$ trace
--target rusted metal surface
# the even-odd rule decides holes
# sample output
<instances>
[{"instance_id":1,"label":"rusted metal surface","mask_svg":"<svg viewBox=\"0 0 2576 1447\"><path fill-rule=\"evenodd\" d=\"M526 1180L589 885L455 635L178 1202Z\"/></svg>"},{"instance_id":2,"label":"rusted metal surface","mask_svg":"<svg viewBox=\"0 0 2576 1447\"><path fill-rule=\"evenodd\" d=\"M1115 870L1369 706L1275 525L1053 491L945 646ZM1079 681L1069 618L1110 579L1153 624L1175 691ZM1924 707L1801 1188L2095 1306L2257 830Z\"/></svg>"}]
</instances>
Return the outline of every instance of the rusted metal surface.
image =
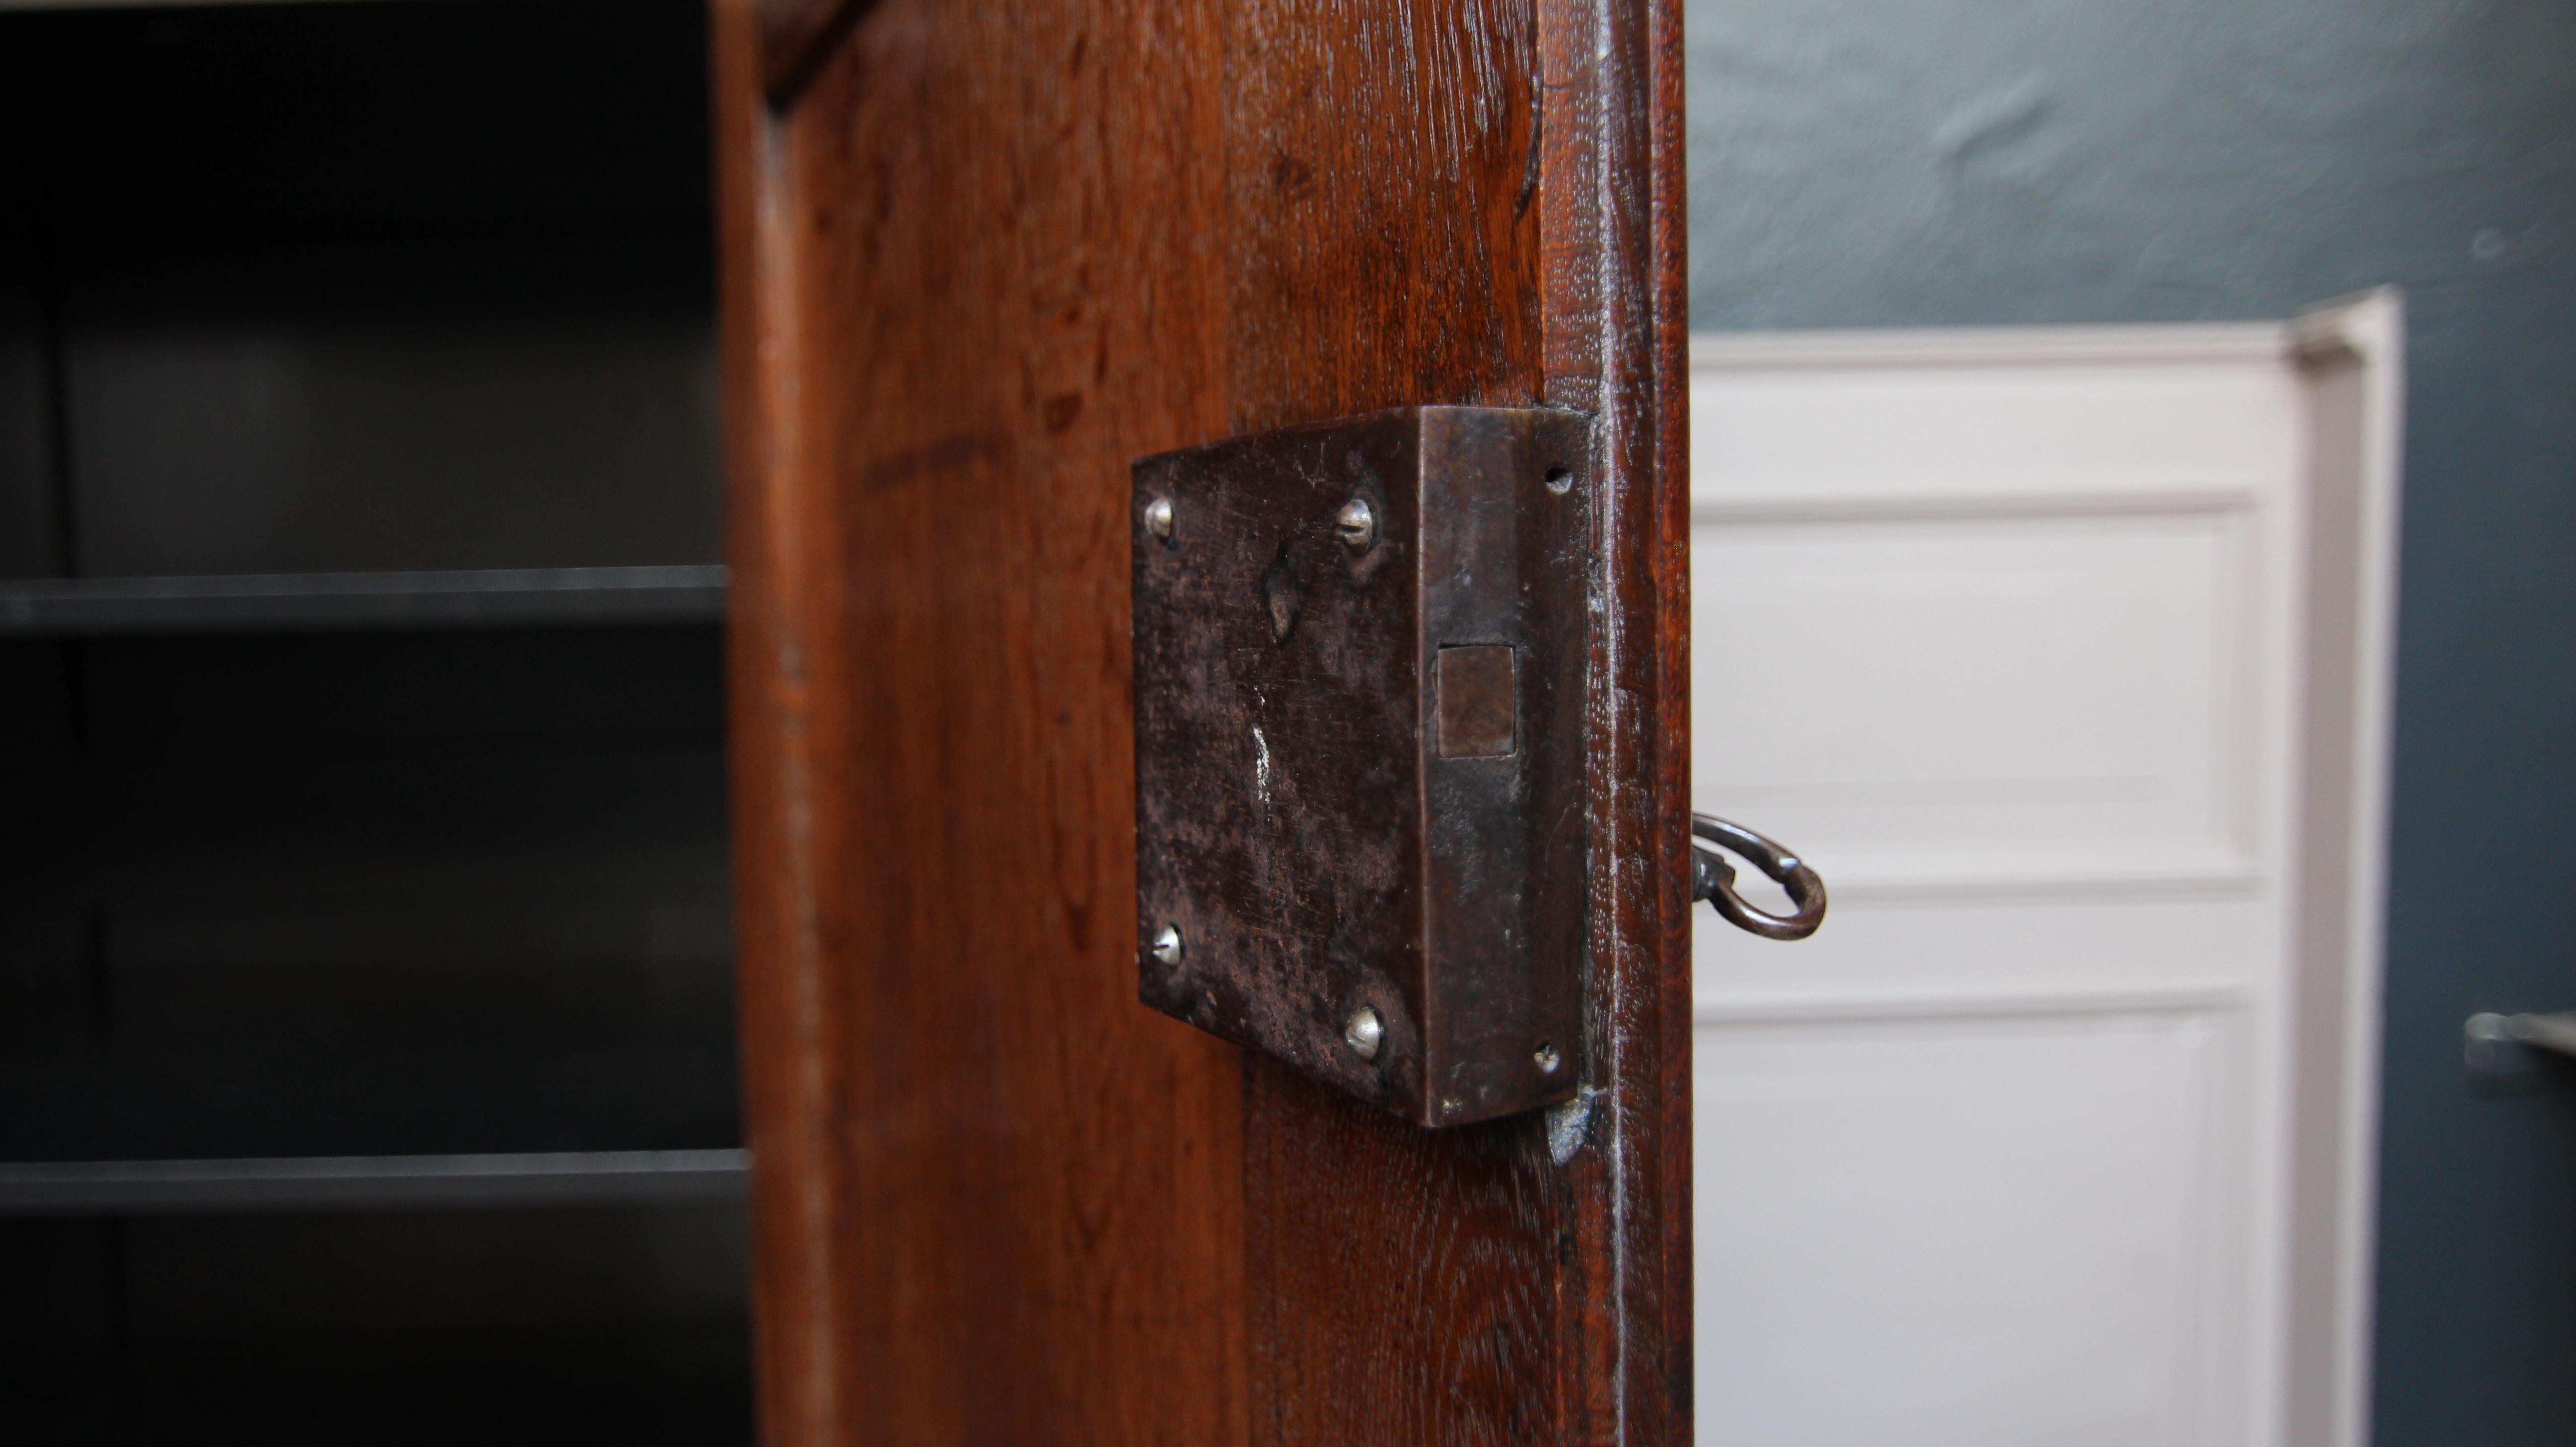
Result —
<instances>
[{"instance_id":1,"label":"rusted metal surface","mask_svg":"<svg viewBox=\"0 0 2576 1447\"><path fill-rule=\"evenodd\" d=\"M1579 1078L1585 877L1587 418L1573 412L1436 406L1268 432L1139 461L1132 514L1140 942L1176 932L1179 951L1139 950L1144 1002L1430 1127L1488 1119L1565 1099ZM1364 547L1349 523L1364 512L1374 523Z\"/></svg>"},{"instance_id":2,"label":"rusted metal surface","mask_svg":"<svg viewBox=\"0 0 2576 1447\"><path fill-rule=\"evenodd\" d=\"M1435 673L1438 724L1437 752L1443 758L1511 755L1515 750L1517 714L1517 650L1503 646L1474 645L1440 648Z\"/></svg>"},{"instance_id":3,"label":"rusted metal surface","mask_svg":"<svg viewBox=\"0 0 2576 1447\"><path fill-rule=\"evenodd\" d=\"M1788 893L1795 908L1792 914L1780 917L1752 907L1734 891L1734 867L1718 852L1694 847L1692 899L1708 901L1720 916L1748 932L1773 940L1794 941L1810 937L1821 925L1828 905L1824 883L1814 870L1780 844L1743 826L1702 814L1693 815L1693 834L1742 855Z\"/></svg>"}]
</instances>

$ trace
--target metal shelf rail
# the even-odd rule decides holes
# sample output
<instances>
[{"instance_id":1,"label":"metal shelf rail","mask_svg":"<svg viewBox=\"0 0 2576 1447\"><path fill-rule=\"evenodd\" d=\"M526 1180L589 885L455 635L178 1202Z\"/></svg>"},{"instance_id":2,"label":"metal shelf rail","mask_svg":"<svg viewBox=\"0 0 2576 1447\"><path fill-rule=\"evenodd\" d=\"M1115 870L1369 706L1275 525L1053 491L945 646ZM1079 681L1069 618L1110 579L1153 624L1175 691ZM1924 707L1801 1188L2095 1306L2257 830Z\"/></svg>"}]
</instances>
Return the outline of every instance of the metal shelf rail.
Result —
<instances>
[{"instance_id":1,"label":"metal shelf rail","mask_svg":"<svg viewBox=\"0 0 2576 1447\"><path fill-rule=\"evenodd\" d=\"M635 1151L18 1163L0 1163L0 1216L59 1216L413 1208L480 1208L547 1205L640 1205L740 1201L746 1189L749 1153L738 1148Z\"/></svg>"},{"instance_id":2,"label":"metal shelf rail","mask_svg":"<svg viewBox=\"0 0 2576 1447\"><path fill-rule=\"evenodd\" d=\"M0 581L0 636L55 636L406 627L584 626L722 621L728 573L722 565L658 566L32 580Z\"/></svg>"}]
</instances>

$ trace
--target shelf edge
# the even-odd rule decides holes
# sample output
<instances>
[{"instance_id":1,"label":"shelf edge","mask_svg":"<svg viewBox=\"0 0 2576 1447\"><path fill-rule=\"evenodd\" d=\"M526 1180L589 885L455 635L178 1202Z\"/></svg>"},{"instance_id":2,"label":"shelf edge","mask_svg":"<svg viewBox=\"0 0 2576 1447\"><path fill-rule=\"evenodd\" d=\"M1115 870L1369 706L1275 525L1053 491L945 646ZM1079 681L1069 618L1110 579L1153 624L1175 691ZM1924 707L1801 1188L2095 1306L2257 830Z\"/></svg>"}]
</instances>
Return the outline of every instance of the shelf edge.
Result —
<instances>
[{"instance_id":1,"label":"shelf edge","mask_svg":"<svg viewBox=\"0 0 2576 1447\"><path fill-rule=\"evenodd\" d=\"M0 1216L175 1214L246 1211L650 1204L740 1201L747 1187L749 1155L740 1149L0 1163Z\"/></svg>"},{"instance_id":2,"label":"shelf edge","mask_svg":"<svg viewBox=\"0 0 2576 1447\"><path fill-rule=\"evenodd\" d=\"M73 636L266 629L540 626L722 621L729 573L721 564L582 568L101 578L0 581L0 636Z\"/></svg>"}]
</instances>

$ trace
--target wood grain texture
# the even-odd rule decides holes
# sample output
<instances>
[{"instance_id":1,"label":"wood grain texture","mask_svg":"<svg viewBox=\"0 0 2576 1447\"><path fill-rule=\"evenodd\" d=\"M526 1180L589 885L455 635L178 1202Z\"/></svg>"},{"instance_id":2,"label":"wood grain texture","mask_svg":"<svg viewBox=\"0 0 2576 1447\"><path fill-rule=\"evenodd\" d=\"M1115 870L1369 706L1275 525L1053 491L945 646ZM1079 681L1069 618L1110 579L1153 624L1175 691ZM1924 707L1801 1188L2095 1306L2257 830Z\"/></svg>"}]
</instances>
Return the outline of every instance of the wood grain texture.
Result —
<instances>
[{"instance_id":1,"label":"wood grain texture","mask_svg":"<svg viewBox=\"0 0 2576 1447\"><path fill-rule=\"evenodd\" d=\"M1687 397L1679 6L1666 0L1546 0L1541 9L1541 53L1548 113L1542 164L1547 401L1596 412L1604 487L1594 506L1599 528L1594 674L1593 898L1585 1075L1600 1088L1585 1147L1567 1165L1570 1204L1557 1360L1564 1442L1688 1442L1692 1436L1689 1065Z\"/></svg>"},{"instance_id":2,"label":"wood grain texture","mask_svg":"<svg viewBox=\"0 0 2576 1447\"><path fill-rule=\"evenodd\" d=\"M756 65L728 70L727 210L752 216L732 255L756 295L735 297L737 561L749 577L736 634L747 959L744 967L766 1428L772 1442L1214 1442L1241 1439L1240 1068L1232 1050L1134 1002L1125 496L1127 459L1222 429L1222 300L1203 254L1220 200L1214 36L1154 7L959 7L897 1L876 6L779 113L761 104ZM719 11L729 52L758 51L742 15Z\"/></svg>"},{"instance_id":3,"label":"wood grain texture","mask_svg":"<svg viewBox=\"0 0 2576 1447\"><path fill-rule=\"evenodd\" d=\"M1226 275L1230 308L1229 430L1243 432L1396 406L1441 403L1528 405L1540 396L1539 231L1530 151L1535 94L1535 22L1530 0L1403 0L1377 5L1342 0L1248 0L1221 8L1225 26Z\"/></svg>"},{"instance_id":4,"label":"wood grain texture","mask_svg":"<svg viewBox=\"0 0 2576 1447\"><path fill-rule=\"evenodd\" d=\"M1527 4L1362 6L1321 0L1264 0L1230 14L1227 139L1231 430L1244 431L1416 402L1528 403L1541 395L1540 234L1533 187L1537 19ZM1525 1443L1553 1437L1554 1401L1543 1388L1555 1321L1554 1240L1561 1205L1538 1116L1437 1133L1422 1132L1259 1059L1248 1060L1245 1110L1247 1234L1258 1248L1251 1283L1254 1441L1283 1444L1360 1442Z\"/></svg>"},{"instance_id":5,"label":"wood grain texture","mask_svg":"<svg viewBox=\"0 0 2576 1447\"><path fill-rule=\"evenodd\" d=\"M764 1421L770 1442L1663 1442L1685 1437L1686 1210L1676 1208L1673 1028L1687 1029L1682 915L1680 557L1668 532L1684 493L1664 418L1680 376L1658 352L1668 234L1657 231L1651 34L1673 7L1539 0L1363 5L1340 0L1092 0L1046 8L878 0L781 92L753 0L718 0L733 518L737 810ZM1135 999L1126 509L1128 459L1237 432L1405 404L1545 402L1601 412L1592 734L1600 758L1584 1079L1602 1092L1587 1142L1559 1167L1537 1116L1427 1133L1146 1011Z\"/></svg>"}]
</instances>

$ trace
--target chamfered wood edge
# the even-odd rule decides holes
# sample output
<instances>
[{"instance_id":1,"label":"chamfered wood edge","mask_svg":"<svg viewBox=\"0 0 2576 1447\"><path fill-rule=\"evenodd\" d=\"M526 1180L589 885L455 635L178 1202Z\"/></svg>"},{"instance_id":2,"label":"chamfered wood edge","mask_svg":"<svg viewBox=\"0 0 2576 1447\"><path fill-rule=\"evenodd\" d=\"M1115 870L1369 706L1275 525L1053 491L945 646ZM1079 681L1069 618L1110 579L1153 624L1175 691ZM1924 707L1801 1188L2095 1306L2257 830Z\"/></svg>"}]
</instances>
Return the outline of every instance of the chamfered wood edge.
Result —
<instances>
[{"instance_id":1,"label":"chamfered wood edge","mask_svg":"<svg viewBox=\"0 0 2576 1447\"><path fill-rule=\"evenodd\" d=\"M1662 1056L1657 1086L1662 1180L1662 1382L1665 1441L1686 1446L1695 1437L1695 1316L1691 1181L1693 1176L1690 844L1691 722L1690 632L1687 192L1685 51L1680 0L1653 0L1650 22L1653 230L1658 437L1656 445L1661 738L1660 754L1661 966L1656 980Z\"/></svg>"},{"instance_id":2,"label":"chamfered wood edge","mask_svg":"<svg viewBox=\"0 0 2576 1447\"><path fill-rule=\"evenodd\" d=\"M1542 180L1548 402L1596 412L1601 466L1592 697L1596 775L1585 1085L1599 1091L1579 1132L1560 1132L1572 1221L1557 1372L1565 1441L1591 1443L1687 1443L1692 1433L1689 1095L1687 318L1682 149L1680 12L1677 0L1541 0L1542 65L1548 94Z\"/></svg>"},{"instance_id":3,"label":"chamfered wood edge","mask_svg":"<svg viewBox=\"0 0 2576 1447\"><path fill-rule=\"evenodd\" d=\"M1548 88L1548 147L1541 185L1548 232L1548 400L1598 412L1602 466L1595 645L1595 761L1587 1083L1602 1091L1566 1171L1575 1204L1568 1315L1557 1363L1570 1442L1687 1442L1692 1431L1690 1328L1690 712L1690 499L1687 495L1687 304L1682 201L1681 7L1673 0L1544 0L1539 13Z\"/></svg>"},{"instance_id":4,"label":"chamfered wood edge","mask_svg":"<svg viewBox=\"0 0 2576 1447\"><path fill-rule=\"evenodd\" d=\"M782 404L795 372L796 315L787 281L791 238L780 214L780 159L765 87L763 18L754 0L711 0L710 9L726 484L726 550L735 585L729 597L727 656L745 1138L754 1160L749 1191L754 1243L751 1288L757 1413L765 1442L812 1442L830 1439L836 1417L833 1315L829 1297L834 1163L819 1128L828 1118L828 1065L810 1005L822 969L812 907L816 885L811 810L798 794L812 779L797 596L804 578L792 541L794 500L786 463L793 450L794 411ZM769 1034L774 1022L793 1032L785 1040Z\"/></svg>"},{"instance_id":5,"label":"chamfered wood edge","mask_svg":"<svg viewBox=\"0 0 2576 1447\"><path fill-rule=\"evenodd\" d=\"M760 90L772 106L786 107L866 12L875 0L756 0Z\"/></svg>"}]
</instances>

